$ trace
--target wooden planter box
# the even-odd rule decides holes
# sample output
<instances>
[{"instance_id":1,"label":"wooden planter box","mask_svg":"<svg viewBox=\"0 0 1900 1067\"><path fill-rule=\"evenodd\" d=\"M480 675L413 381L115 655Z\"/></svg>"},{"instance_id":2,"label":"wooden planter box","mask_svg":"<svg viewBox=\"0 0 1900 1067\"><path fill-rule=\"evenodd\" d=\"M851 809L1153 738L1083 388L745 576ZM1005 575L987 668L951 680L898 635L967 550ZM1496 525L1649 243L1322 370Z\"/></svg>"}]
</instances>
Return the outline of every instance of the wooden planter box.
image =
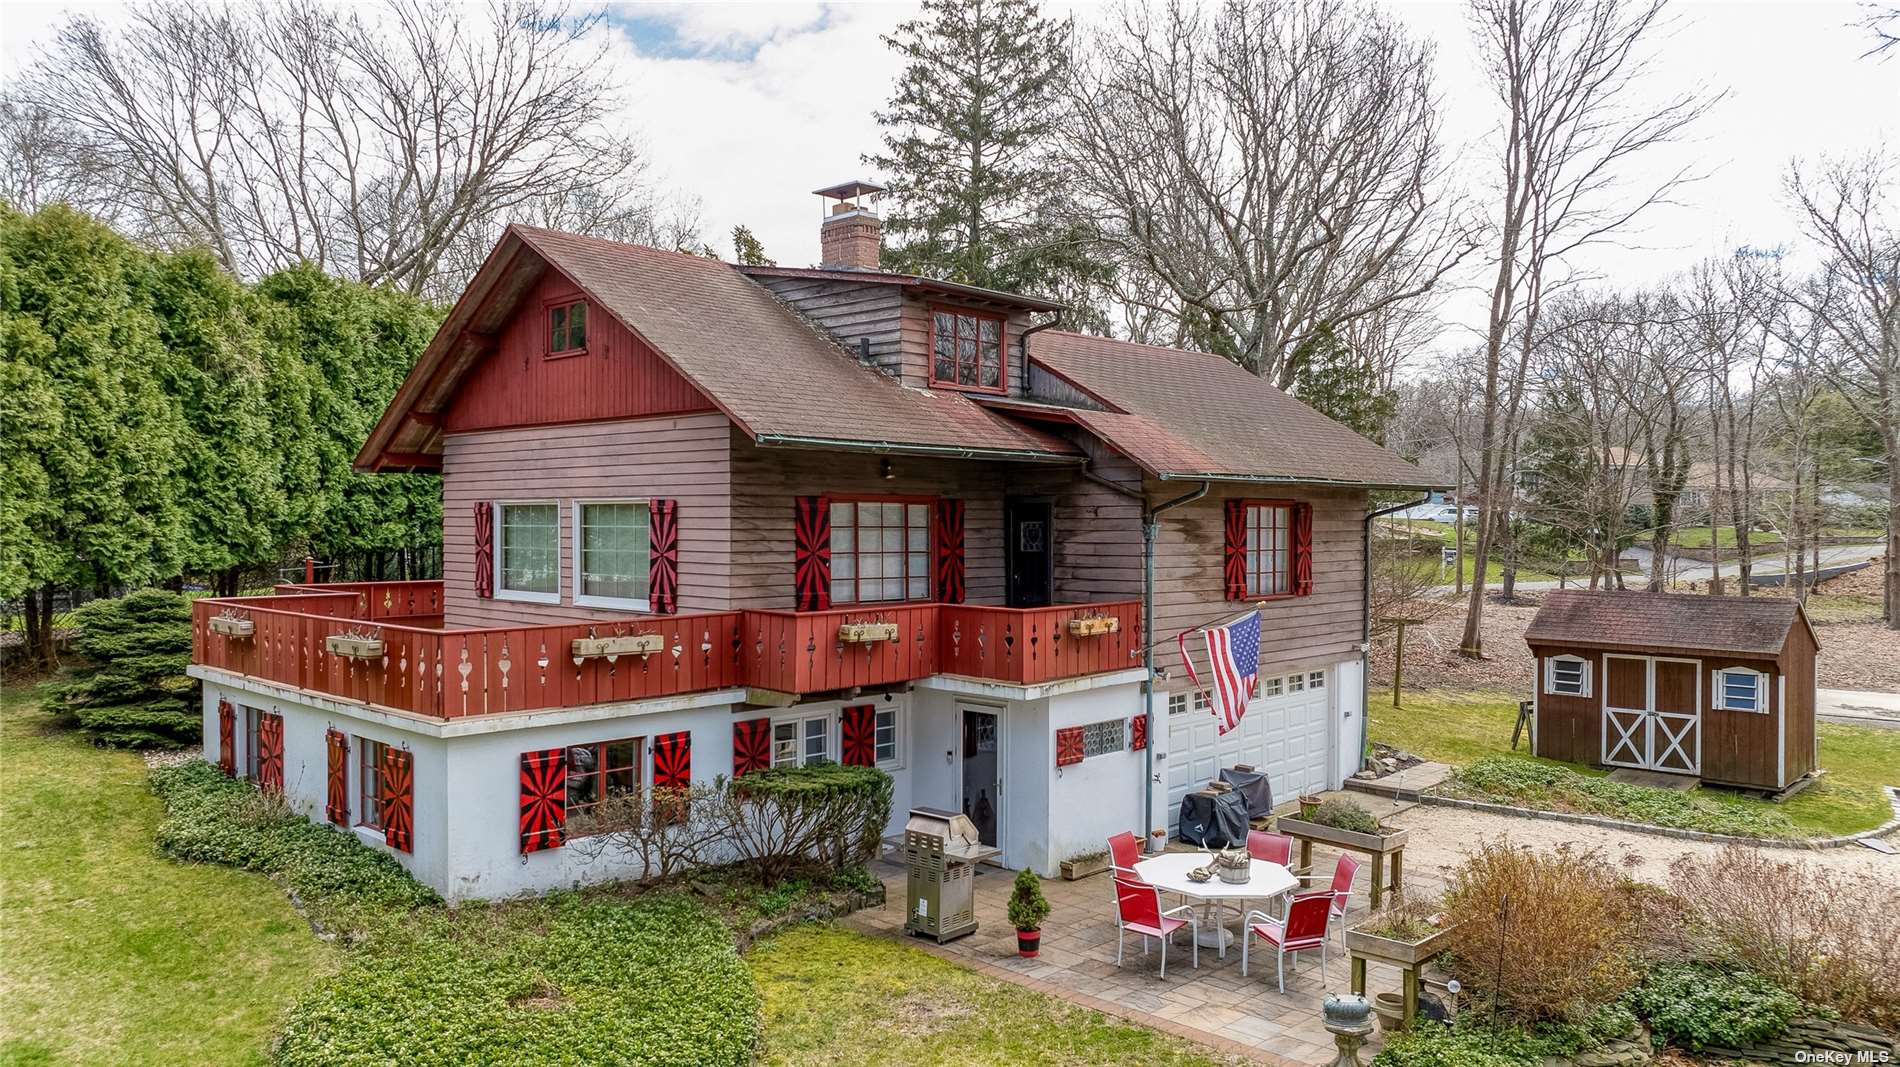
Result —
<instances>
[{"instance_id":1,"label":"wooden planter box","mask_svg":"<svg viewBox=\"0 0 1900 1067\"><path fill-rule=\"evenodd\" d=\"M649 655L663 651L664 639L660 633L609 637L576 638L571 643L571 655L577 659L605 657L616 657L622 655Z\"/></svg>"},{"instance_id":2,"label":"wooden planter box","mask_svg":"<svg viewBox=\"0 0 1900 1067\"><path fill-rule=\"evenodd\" d=\"M255 623L253 619L222 616L215 616L210 619L209 626L212 632L233 638L251 638L255 632Z\"/></svg>"},{"instance_id":3,"label":"wooden planter box","mask_svg":"<svg viewBox=\"0 0 1900 1067\"><path fill-rule=\"evenodd\" d=\"M1120 618L1109 616L1071 618L1067 624L1069 633L1073 636L1082 637L1099 635L1118 632L1120 628Z\"/></svg>"},{"instance_id":4,"label":"wooden planter box","mask_svg":"<svg viewBox=\"0 0 1900 1067\"><path fill-rule=\"evenodd\" d=\"M1079 880L1108 870L1111 865L1111 857L1106 855L1076 860L1063 860L1060 864L1061 876L1066 880Z\"/></svg>"},{"instance_id":5,"label":"wooden planter box","mask_svg":"<svg viewBox=\"0 0 1900 1067\"><path fill-rule=\"evenodd\" d=\"M1448 926L1437 931L1419 942L1405 942L1364 932L1358 928L1348 928L1345 933L1345 942L1349 952L1404 967L1415 967L1444 951L1447 946L1447 939L1455 930L1456 926Z\"/></svg>"},{"instance_id":6,"label":"wooden planter box","mask_svg":"<svg viewBox=\"0 0 1900 1067\"><path fill-rule=\"evenodd\" d=\"M847 643L868 643L897 641L897 624L893 622L876 622L874 623L847 623L839 625L838 640Z\"/></svg>"},{"instance_id":7,"label":"wooden planter box","mask_svg":"<svg viewBox=\"0 0 1900 1067\"><path fill-rule=\"evenodd\" d=\"M1369 834L1335 828L1298 818L1282 816L1276 821L1279 832L1316 842L1373 854L1381 854L1396 851L1403 848L1410 830L1399 829L1379 834Z\"/></svg>"},{"instance_id":8,"label":"wooden planter box","mask_svg":"<svg viewBox=\"0 0 1900 1067\"><path fill-rule=\"evenodd\" d=\"M384 644L381 639L347 635L333 635L325 637L325 644L328 651L336 655L356 659L379 659L384 653Z\"/></svg>"}]
</instances>

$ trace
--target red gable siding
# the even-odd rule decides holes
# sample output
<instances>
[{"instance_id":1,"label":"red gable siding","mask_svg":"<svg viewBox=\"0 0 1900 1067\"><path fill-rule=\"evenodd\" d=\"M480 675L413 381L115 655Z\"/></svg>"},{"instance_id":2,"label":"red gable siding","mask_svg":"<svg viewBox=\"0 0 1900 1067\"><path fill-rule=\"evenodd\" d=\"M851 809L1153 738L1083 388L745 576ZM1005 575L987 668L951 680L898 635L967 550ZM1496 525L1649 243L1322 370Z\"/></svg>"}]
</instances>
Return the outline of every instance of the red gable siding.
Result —
<instances>
[{"instance_id":1,"label":"red gable siding","mask_svg":"<svg viewBox=\"0 0 1900 1067\"><path fill-rule=\"evenodd\" d=\"M625 418L714 410L711 403L603 308L589 305L586 354L547 359L547 308L566 299L582 299L577 287L557 271L550 270L521 301L517 312L500 333L496 350L468 375L448 409L444 429L450 433L521 426Z\"/></svg>"}]
</instances>

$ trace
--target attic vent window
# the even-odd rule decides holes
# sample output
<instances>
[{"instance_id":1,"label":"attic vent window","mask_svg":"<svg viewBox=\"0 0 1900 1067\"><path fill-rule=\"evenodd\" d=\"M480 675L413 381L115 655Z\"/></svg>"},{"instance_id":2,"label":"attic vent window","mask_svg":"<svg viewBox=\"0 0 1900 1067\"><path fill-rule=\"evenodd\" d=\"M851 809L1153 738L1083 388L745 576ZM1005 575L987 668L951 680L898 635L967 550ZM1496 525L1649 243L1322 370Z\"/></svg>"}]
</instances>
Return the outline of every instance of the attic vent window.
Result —
<instances>
[{"instance_id":1,"label":"attic vent window","mask_svg":"<svg viewBox=\"0 0 1900 1067\"><path fill-rule=\"evenodd\" d=\"M586 345L586 301L578 301L554 305L549 308L549 343L548 352L549 356L575 354L585 351Z\"/></svg>"},{"instance_id":2,"label":"attic vent window","mask_svg":"<svg viewBox=\"0 0 1900 1067\"><path fill-rule=\"evenodd\" d=\"M1004 322L1001 317L959 309L937 308L932 317L932 352L930 380L932 385L1004 393L1002 356L1004 341Z\"/></svg>"}]
</instances>

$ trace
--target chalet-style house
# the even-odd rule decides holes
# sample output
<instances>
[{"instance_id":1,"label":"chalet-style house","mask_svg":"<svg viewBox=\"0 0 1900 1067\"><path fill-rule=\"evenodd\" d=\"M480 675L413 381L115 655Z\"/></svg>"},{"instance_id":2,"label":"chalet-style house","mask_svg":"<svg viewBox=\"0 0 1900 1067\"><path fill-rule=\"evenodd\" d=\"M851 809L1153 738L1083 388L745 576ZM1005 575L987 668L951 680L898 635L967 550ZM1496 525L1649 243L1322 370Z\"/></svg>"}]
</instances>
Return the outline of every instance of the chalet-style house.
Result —
<instances>
[{"instance_id":1,"label":"chalet-style house","mask_svg":"<svg viewBox=\"0 0 1900 1067\"><path fill-rule=\"evenodd\" d=\"M1052 302L878 270L880 223L861 182L828 189L818 268L753 267L534 228L509 228L413 369L357 457L363 471L440 471L445 515L443 581L280 587L276 596L197 601L192 674L203 681L206 755L386 850L451 899L492 897L633 873L567 846L569 826L606 795L826 760L880 766L896 780L894 828L913 804L965 810L1008 865L1045 872L1118 831L1168 825L1182 795L1235 762L1267 768L1279 797L1336 785L1357 767L1362 739L1368 490L1431 488L1418 469L1221 358L1064 332ZM1259 691L1240 728L1224 736L1180 668L1173 637L1257 603L1264 618Z\"/></svg>"},{"instance_id":2,"label":"chalet-style house","mask_svg":"<svg viewBox=\"0 0 1900 1067\"><path fill-rule=\"evenodd\" d=\"M1566 761L1660 772L1770 793L1783 791L1817 769L1815 717L1818 640L1799 602L1786 598L1572 590L1549 593L1523 638L1537 661L1532 743L1536 755Z\"/></svg>"}]
</instances>

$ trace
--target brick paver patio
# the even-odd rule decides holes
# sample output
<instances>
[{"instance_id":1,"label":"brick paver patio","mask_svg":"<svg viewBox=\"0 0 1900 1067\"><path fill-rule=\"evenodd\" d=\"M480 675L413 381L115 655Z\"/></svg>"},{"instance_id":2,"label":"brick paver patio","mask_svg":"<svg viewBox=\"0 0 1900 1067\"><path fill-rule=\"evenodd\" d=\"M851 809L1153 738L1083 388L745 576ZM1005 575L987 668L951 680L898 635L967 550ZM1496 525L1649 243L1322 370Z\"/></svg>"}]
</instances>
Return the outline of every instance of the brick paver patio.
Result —
<instances>
[{"instance_id":1,"label":"brick paver patio","mask_svg":"<svg viewBox=\"0 0 1900 1067\"><path fill-rule=\"evenodd\" d=\"M1348 966L1335 931L1323 974L1318 953L1302 953L1296 966L1289 960L1286 994L1277 992L1273 952L1254 952L1248 977L1241 976L1239 942L1234 941L1223 960L1213 948L1201 947L1199 969L1192 967L1186 930L1169 951L1167 978L1160 978L1158 947L1144 958L1137 938L1130 934L1122 965L1116 966L1116 928L1112 881L1103 873L1079 881L1047 880L1043 889L1053 909L1042 931L1040 957L1021 959L1004 911L1013 873L994 868L980 868L976 884L978 932L942 946L903 934L906 880L899 864L884 861L875 868L887 887L887 905L854 914L847 922L865 932L901 938L972 968L1096 1010L1200 1042L1217 1050L1272 1064L1324 1065L1332 1062L1336 1051L1320 1020L1320 1004L1326 992L1349 990ZM1369 969L1369 991L1397 990L1397 971L1374 963ZM1361 869L1348 922L1356 922L1365 916L1368 869ZM1313 868L1331 874L1336 855L1316 846ZM1426 875L1408 889L1436 889ZM1376 1037L1361 1057L1367 1061L1378 1046Z\"/></svg>"}]
</instances>

